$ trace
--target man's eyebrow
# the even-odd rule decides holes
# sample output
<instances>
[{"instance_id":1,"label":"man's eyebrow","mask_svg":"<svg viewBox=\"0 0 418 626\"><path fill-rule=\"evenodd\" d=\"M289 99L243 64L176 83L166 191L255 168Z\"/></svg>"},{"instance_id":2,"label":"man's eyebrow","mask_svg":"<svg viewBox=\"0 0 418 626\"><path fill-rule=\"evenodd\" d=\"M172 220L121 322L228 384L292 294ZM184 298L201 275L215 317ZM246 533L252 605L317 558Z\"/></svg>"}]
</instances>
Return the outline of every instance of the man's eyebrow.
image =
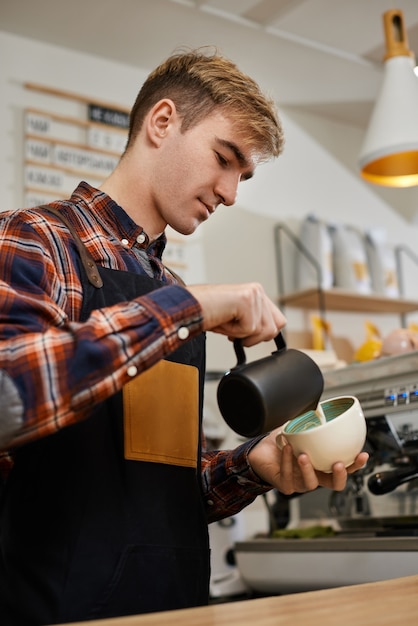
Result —
<instances>
[{"instance_id":1,"label":"man's eyebrow","mask_svg":"<svg viewBox=\"0 0 418 626\"><path fill-rule=\"evenodd\" d=\"M250 168L251 164L236 144L233 142L216 137L216 141L222 146L232 151L237 159L241 167ZM247 180L253 177L253 170L245 174L244 178Z\"/></svg>"}]
</instances>

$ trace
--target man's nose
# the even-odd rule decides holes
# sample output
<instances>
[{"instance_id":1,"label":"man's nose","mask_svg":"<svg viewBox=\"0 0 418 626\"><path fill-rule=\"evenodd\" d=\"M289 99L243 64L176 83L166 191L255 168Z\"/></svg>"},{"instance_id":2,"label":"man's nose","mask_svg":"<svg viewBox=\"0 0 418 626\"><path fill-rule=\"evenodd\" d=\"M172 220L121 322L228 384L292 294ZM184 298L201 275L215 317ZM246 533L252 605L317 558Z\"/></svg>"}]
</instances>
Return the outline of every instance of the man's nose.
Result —
<instances>
[{"instance_id":1,"label":"man's nose","mask_svg":"<svg viewBox=\"0 0 418 626\"><path fill-rule=\"evenodd\" d=\"M226 206L231 206L236 202L238 190L238 184L240 181L241 175L235 176L225 177L220 181L216 190L216 193L220 200L220 202Z\"/></svg>"}]
</instances>

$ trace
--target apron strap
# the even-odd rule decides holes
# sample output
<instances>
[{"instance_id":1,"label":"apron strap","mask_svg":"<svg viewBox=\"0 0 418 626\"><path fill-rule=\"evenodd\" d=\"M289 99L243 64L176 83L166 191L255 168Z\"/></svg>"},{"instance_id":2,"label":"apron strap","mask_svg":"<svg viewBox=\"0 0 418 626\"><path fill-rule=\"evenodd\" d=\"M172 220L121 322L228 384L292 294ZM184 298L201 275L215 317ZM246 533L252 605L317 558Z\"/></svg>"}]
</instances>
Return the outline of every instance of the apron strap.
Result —
<instances>
[{"instance_id":1,"label":"apron strap","mask_svg":"<svg viewBox=\"0 0 418 626\"><path fill-rule=\"evenodd\" d=\"M92 256L69 221L65 218L59 210L47 205L42 205L40 208L50 212L63 222L70 232L74 239L83 265L89 281L94 287L99 288L103 287L103 282L98 270L97 266Z\"/></svg>"},{"instance_id":2,"label":"apron strap","mask_svg":"<svg viewBox=\"0 0 418 626\"><path fill-rule=\"evenodd\" d=\"M169 272L181 286L186 287L186 283L183 280L178 274L168 267L169 266L164 265L165 270Z\"/></svg>"}]
</instances>

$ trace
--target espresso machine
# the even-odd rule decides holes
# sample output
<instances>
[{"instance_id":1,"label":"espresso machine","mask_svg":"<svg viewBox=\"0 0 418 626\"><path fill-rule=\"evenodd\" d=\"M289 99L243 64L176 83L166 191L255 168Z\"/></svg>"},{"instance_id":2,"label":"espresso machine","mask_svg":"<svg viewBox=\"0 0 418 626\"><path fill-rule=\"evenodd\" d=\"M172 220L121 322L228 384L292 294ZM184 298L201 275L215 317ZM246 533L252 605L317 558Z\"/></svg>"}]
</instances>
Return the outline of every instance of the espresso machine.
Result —
<instances>
[{"instance_id":1,"label":"espresso machine","mask_svg":"<svg viewBox=\"0 0 418 626\"><path fill-rule=\"evenodd\" d=\"M344 395L355 395L362 405L367 423L367 437L365 447L370 456L367 466L349 477L346 488L342 493L321 489L300 496L285 499L279 494L270 494L270 532L268 536L261 536L235 543L235 555L238 568L243 579L253 591L263 594L291 593L388 579L418 574L418 350L324 372L324 390L321 400ZM308 537L302 530L314 527L325 528L331 532Z\"/></svg>"}]
</instances>

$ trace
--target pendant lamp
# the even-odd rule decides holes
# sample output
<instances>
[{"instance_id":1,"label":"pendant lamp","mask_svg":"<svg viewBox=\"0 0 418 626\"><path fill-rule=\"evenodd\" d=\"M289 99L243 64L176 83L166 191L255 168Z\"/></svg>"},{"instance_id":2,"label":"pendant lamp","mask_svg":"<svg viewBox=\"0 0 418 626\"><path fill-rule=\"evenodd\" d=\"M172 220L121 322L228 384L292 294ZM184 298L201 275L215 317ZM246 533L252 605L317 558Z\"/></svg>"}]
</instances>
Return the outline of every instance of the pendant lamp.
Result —
<instances>
[{"instance_id":1,"label":"pendant lamp","mask_svg":"<svg viewBox=\"0 0 418 626\"><path fill-rule=\"evenodd\" d=\"M409 50L407 36L404 25L402 10L390 10L383 14L386 43L386 53L384 59L384 77L377 100L374 107L359 159L362 177L368 182L391 187L407 187L418 185L418 78L414 72L414 54Z\"/></svg>"}]
</instances>

